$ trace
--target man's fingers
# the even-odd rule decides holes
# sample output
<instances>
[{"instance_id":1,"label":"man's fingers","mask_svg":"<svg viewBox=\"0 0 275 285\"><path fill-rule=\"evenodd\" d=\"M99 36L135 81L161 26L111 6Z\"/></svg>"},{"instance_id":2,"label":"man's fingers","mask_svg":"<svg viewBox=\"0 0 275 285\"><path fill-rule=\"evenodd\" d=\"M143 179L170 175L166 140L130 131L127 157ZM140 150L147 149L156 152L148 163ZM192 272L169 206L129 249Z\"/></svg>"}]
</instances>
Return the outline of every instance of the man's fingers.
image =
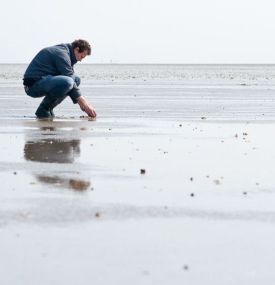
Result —
<instances>
[{"instance_id":1,"label":"man's fingers","mask_svg":"<svg viewBox=\"0 0 275 285\"><path fill-rule=\"evenodd\" d=\"M86 112L89 116L94 117L96 117L96 113L94 109L90 108L88 108L88 110Z\"/></svg>"},{"instance_id":2,"label":"man's fingers","mask_svg":"<svg viewBox=\"0 0 275 285\"><path fill-rule=\"evenodd\" d=\"M86 100L83 96L80 96L78 99L78 103L82 111L86 112L87 115L91 117L96 117L96 115L97 115L95 110Z\"/></svg>"},{"instance_id":3,"label":"man's fingers","mask_svg":"<svg viewBox=\"0 0 275 285\"><path fill-rule=\"evenodd\" d=\"M96 113L93 109L91 113L92 115L92 117L96 117Z\"/></svg>"}]
</instances>

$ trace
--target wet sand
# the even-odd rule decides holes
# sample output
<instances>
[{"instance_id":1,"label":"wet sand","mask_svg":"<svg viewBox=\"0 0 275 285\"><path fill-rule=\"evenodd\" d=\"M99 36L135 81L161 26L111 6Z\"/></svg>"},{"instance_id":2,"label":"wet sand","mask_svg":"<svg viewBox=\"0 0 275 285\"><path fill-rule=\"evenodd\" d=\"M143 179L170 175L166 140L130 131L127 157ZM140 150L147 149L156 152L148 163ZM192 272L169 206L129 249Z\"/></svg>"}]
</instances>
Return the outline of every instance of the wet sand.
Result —
<instances>
[{"instance_id":1,"label":"wet sand","mask_svg":"<svg viewBox=\"0 0 275 285\"><path fill-rule=\"evenodd\" d=\"M273 284L275 280L273 269L274 260L275 212L274 172L275 92L273 82L256 81L254 69L246 72L253 82L225 78L222 83L211 75L209 81L196 78L188 81L135 78L124 80L104 81L97 79L83 80L82 92L95 106L99 115L95 122L84 117L80 109L68 99L55 112L57 116L53 121L36 120L33 114L40 101L25 96L18 79L9 75L7 79L0 79L0 175L1 179L0 204L0 284L173 284ZM204 74L198 66L194 74ZM86 70L83 66L81 72L85 75Z\"/></svg>"}]
</instances>

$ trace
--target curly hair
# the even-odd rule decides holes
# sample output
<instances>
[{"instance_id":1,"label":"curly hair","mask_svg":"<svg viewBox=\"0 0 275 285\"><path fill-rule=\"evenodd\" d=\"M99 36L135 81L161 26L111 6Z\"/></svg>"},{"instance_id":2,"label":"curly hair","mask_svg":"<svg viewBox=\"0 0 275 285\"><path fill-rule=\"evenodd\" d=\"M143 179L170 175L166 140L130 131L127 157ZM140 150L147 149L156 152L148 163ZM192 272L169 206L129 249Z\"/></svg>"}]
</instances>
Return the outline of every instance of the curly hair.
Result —
<instances>
[{"instance_id":1,"label":"curly hair","mask_svg":"<svg viewBox=\"0 0 275 285\"><path fill-rule=\"evenodd\" d=\"M78 48L79 48L79 52L82 52L87 51L89 56L91 53L91 46L88 41L81 39L79 39L72 42L72 47L73 49Z\"/></svg>"}]
</instances>

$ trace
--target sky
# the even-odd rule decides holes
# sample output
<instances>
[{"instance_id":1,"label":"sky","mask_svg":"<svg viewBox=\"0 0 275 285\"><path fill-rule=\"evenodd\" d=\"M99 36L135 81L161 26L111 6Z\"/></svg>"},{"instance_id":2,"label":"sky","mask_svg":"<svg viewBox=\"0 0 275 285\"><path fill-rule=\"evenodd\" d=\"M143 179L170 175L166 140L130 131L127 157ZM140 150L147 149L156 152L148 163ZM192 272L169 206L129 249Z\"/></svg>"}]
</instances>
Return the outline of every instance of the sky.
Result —
<instances>
[{"instance_id":1,"label":"sky","mask_svg":"<svg viewBox=\"0 0 275 285\"><path fill-rule=\"evenodd\" d=\"M61 43L66 43L81 38L88 40L92 46L92 55L85 59L85 63L221 63L275 63L275 1L267 0L126 0L81 0L77 1L67 0L8 0L1 3L0 22L1 32L0 63L28 63L41 48Z\"/></svg>"}]
</instances>

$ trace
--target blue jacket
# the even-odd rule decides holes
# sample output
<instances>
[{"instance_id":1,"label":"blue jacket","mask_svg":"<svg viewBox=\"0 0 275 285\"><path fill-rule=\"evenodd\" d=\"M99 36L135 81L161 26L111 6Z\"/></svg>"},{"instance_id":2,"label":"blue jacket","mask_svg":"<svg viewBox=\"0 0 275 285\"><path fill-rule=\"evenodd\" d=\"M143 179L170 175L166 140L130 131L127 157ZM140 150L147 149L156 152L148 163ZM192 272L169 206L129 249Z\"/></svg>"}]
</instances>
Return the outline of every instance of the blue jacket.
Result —
<instances>
[{"instance_id":1,"label":"blue jacket","mask_svg":"<svg viewBox=\"0 0 275 285\"><path fill-rule=\"evenodd\" d=\"M74 71L73 66L77 61L74 54L71 44L61 44L49 47L48 47L41 50L33 59L29 65L24 75L24 78L39 79L43 76L50 75L56 76L57 75L63 75L72 77L74 75Z\"/></svg>"}]
</instances>

